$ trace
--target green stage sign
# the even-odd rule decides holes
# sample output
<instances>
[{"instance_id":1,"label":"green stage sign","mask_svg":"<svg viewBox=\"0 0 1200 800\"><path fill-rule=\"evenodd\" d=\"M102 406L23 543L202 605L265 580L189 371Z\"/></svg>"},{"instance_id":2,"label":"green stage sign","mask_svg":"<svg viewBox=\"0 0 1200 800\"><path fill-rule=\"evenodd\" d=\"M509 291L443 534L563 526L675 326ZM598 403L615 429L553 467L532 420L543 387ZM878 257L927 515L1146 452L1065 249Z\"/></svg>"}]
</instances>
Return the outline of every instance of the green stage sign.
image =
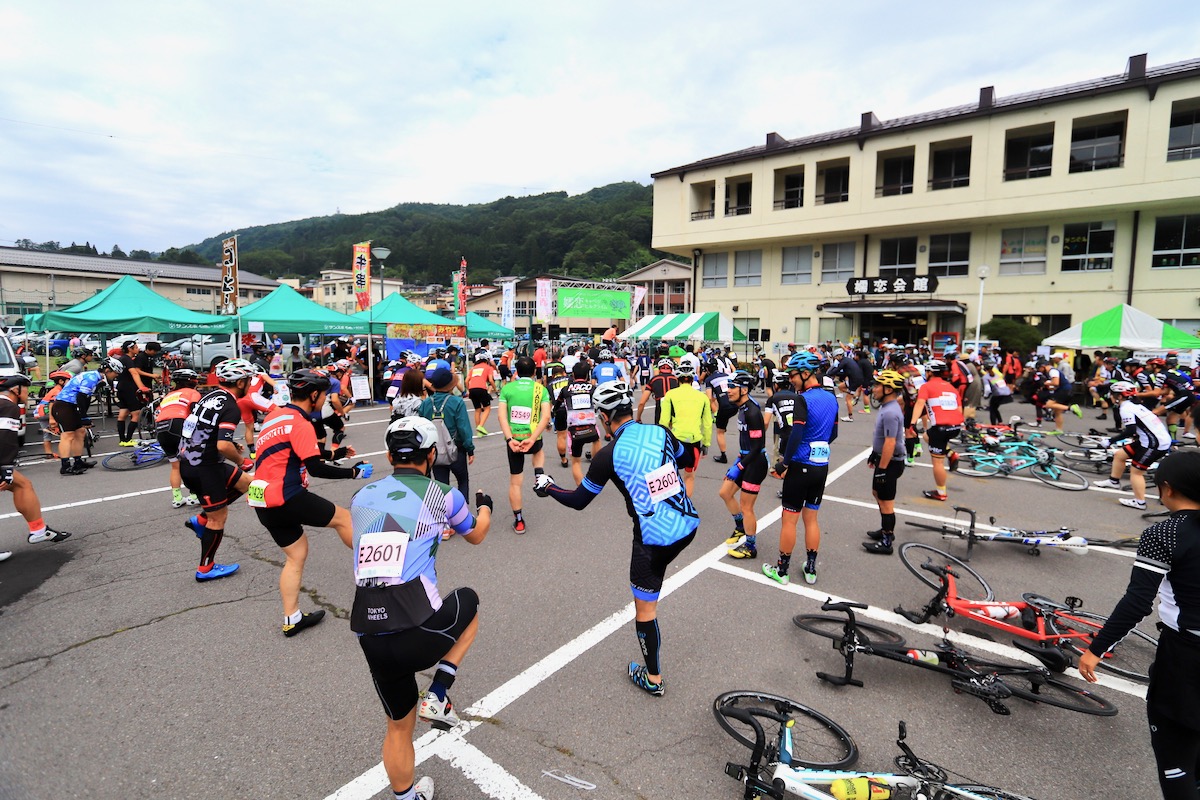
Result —
<instances>
[{"instance_id":1,"label":"green stage sign","mask_svg":"<svg viewBox=\"0 0 1200 800\"><path fill-rule=\"evenodd\" d=\"M622 290L604 290L580 288L567 288L559 287L557 291L557 315L561 318L592 318L629 319L631 315L631 292Z\"/></svg>"}]
</instances>

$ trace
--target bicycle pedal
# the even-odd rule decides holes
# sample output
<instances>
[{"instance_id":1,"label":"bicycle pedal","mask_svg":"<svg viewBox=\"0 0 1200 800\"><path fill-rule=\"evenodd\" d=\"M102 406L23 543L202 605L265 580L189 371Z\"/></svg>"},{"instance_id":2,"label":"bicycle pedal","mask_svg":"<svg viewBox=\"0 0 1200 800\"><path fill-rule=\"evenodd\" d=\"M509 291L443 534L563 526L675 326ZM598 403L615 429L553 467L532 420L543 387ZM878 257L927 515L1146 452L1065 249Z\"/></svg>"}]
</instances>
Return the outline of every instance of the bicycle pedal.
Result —
<instances>
[{"instance_id":1,"label":"bicycle pedal","mask_svg":"<svg viewBox=\"0 0 1200 800\"><path fill-rule=\"evenodd\" d=\"M998 700L986 700L988 707L996 714L1006 716L1010 715L1011 711L1006 704Z\"/></svg>"}]
</instances>

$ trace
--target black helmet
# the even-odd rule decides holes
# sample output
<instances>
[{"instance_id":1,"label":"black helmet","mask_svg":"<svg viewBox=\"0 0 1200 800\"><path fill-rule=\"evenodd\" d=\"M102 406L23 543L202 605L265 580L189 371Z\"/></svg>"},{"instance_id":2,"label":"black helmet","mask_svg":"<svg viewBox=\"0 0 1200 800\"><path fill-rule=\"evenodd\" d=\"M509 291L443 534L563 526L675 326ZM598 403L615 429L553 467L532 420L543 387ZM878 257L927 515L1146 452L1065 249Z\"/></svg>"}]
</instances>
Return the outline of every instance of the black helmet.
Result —
<instances>
[{"instance_id":1,"label":"black helmet","mask_svg":"<svg viewBox=\"0 0 1200 800\"><path fill-rule=\"evenodd\" d=\"M18 373L6 377L0 380L0 391L8 391L22 387L29 387L32 383L30 378L23 374Z\"/></svg>"},{"instance_id":2,"label":"black helmet","mask_svg":"<svg viewBox=\"0 0 1200 800\"><path fill-rule=\"evenodd\" d=\"M171 372L171 381L174 383L189 383L194 384L199 381L199 376L194 370L188 369L179 369Z\"/></svg>"},{"instance_id":3,"label":"black helmet","mask_svg":"<svg viewBox=\"0 0 1200 800\"><path fill-rule=\"evenodd\" d=\"M324 373L311 369L306 368L294 371L288 378L288 384L290 391L298 393L307 393L313 391L328 391L331 386L330 379Z\"/></svg>"},{"instance_id":4,"label":"black helmet","mask_svg":"<svg viewBox=\"0 0 1200 800\"><path fill-rule=\"evenodd\" d=\"M737 370L730 378L729 385L741 387L749 391L753 390L757 385L757 377L744 370Z\"/></svg>"}]
</instances>

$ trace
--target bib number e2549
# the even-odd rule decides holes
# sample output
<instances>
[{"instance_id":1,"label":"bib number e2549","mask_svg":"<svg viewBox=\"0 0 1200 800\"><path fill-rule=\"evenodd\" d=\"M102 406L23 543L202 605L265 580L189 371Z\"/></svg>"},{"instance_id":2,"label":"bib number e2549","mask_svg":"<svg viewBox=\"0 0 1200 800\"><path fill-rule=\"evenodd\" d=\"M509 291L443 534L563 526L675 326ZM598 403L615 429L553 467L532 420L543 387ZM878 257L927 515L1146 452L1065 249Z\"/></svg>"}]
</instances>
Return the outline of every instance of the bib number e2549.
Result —
<instances>
[{"instance_id":1,"label":"bib number e2549","mask_svg":"<svg viewBox=\"0 0 1200 800\"><path fill-rule=\"evenodd\" d=\"M513 406L509 408L510 422L514 424L529 425L532 419L532 407Z\"/></svg>"}]
</instances>

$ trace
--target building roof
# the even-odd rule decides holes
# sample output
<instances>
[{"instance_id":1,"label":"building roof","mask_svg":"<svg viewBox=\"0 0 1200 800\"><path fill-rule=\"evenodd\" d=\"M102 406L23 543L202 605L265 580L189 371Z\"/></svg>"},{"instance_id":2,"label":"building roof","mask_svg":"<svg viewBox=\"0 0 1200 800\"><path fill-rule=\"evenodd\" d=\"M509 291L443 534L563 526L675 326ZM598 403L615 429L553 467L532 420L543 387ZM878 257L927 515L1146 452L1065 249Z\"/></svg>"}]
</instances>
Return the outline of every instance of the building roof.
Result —
<instances>
[{"instance_id":1,"label":"building roof","mask_svg":"<svg viewBox=\"0 0 1200 800\"><path fill-rule=\"evenodd\" d=\"M663 267L673 267L686 272L690 276L693 272L693 266L688 264L669 259L661 259L639 268L616 279L620 283L635 282L640 282L641 276L653 270Z\"/></svg>"},{"instance_id":2,"label":"building roof","mask_svg":"<svg viewBox=\"0 0 1200 800\"><path fill-rule=\"evenodd\" d=\"M654 178L771 155L808 149L844 141L864 141L871 136L1028 108L1081 97L1088 97L1136 88L1145 88L1152 97L1158 86L1167 82L1200 77L1200 58L1151 68L1146 67L1145 54L1130 57L1126 72L1085 81L998 98L991 87L982 88L978 102L881 121L871 112L863 113L861 125L789 140L776 133L767 134L765 144L701 160L652 174Z\"/></svg>"},{"instance_id":3,"label":"building roof","mask_svg":"<svg viewBox=\"0 0 1200 800\"><path fill-rule=\"evenodd\" d=\"M932 299L897 298L889 300L856 300L832 301L817 305L817 310L843 314L854 313L901 313L944 312L965 313L966 308L961 301Z\"/></svg>"},{"instance_id":4,"label":"building roof","mask_svg":"<svg viewBox=\"0 0 1200 800\"><path fill-rule=\"evenodd\" d=\"M149 262L88 255L57 253L18 248L0 247L0 266L31 267L50 270L90 273L119 276L147 277L147 270L153 270L156 278L219 283L222 269L214 266L184 265L158 261ZM277 281L239 269L238 281L241 286L247 285L275 287L279 285Z\"/></svg>"}]
</instances>

